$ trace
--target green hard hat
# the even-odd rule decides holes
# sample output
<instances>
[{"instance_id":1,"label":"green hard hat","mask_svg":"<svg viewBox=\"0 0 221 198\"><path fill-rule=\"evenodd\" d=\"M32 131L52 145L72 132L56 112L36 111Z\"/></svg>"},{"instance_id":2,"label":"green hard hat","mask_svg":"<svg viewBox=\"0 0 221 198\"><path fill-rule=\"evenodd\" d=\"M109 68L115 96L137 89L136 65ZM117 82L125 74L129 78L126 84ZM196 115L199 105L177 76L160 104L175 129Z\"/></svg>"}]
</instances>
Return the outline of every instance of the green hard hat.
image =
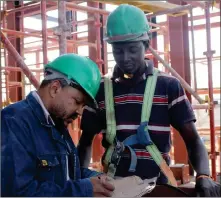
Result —
<instances>
[{"instance_id":1,"label":"green hard hat","mask_svg":"<svg viewBox=\"0 0 221 198\"><path fill-rule=\"evenodd\" d=\"M106 27L106 36L104 40L105 40L109 43L120 42L128 41L132 41L149 40L148 31L149 33L150 28L148 24L147 18L142 10L132 5L124 4L122 4L114 10L108 17Z\"/></svg>"},{"instance_id":2,"label":"green hard hat","mask_svg":"<svg viewBox=\"0 0 221 198\"><path fill-rule=\"evenodd\" d=\"M85 57L75 54L71 53L73 54L65 54L60 56L45 66L45 70L49 69L53 70L62 74L68 79L71 81L73 81L79 85L89 96L93 101L96 105L95 98L95 97L98 91L100 85L101 75L99 70L97 64L90 59L86 57Z\"/></svg>"}]
</instances>

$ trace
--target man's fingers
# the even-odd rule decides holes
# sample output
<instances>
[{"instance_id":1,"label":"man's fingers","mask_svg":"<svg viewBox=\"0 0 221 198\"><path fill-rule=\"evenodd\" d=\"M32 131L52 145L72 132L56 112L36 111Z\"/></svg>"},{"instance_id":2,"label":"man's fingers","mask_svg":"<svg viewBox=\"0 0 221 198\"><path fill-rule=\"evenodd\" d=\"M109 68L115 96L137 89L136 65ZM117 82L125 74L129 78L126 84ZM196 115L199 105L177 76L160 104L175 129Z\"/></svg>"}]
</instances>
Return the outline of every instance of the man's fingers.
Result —
<instances>
[{"instance_id":1,"label":"man's fingers","mask_svg":"<svg viewBox=\"0 0 221 198\"><path fill-rule=\"evenodd\" d=\"M94 196L100 196L111 197L113 194L114 189L115 189L114 185L109 182L111 181L108 181L106 176L99 176L95 178L91 178L91 180L94 185L93 184L94 190Z\"/></svg>"},{"instance_id":2,"label":"man's fingers","mask_svg":"<svg viewBox=\"0 0 221 198\"><path fill-rule=\"evenodd\" d=\"M113 191L110 191L104 188L103 189L102 194L107 197L111 197L113 195Z\"/></svg>"},{"instance_id":3,"label":"man's fingers","mask_svg":"<svg viewBox=\"0 0 221 198\"><path fill-rule=\"evenodd\" d=\"M104 187L108 190L113 191L115 188L113 184L112 185L113 179L111 179L108 177L101 177L100 180L101 178L101 182Z\"/></svg>"},{"instance_id":4,"label":"man's fingers","mask_svg":"<svg viewBox=\"0 0 221 198\"><path fill-rule=\"evenodd\" d=\"M114 191L115 188L114 185L106 181L102 183L104 184L103 185L107 190Z\"/></svg>"}]
</instances>

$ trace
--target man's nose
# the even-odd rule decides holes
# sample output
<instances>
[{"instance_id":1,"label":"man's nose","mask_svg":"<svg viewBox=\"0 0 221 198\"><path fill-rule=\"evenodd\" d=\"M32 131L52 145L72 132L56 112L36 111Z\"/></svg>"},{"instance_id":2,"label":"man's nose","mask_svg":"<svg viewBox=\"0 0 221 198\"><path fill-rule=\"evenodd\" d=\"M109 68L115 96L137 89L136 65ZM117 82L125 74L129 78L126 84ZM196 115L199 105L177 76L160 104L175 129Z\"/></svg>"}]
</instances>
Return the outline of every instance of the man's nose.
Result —
<instances>
[{"instance_id":1,"label":"man's nose","mask_svg":"<svg viewBox=\"0 0 221 198\"><path fill-rule=\"evenodd\" d=\"M82 116L83 112L84 105L82 104L83 105L79 105L76 111L76 113L80 116Z\"/></svg>"},{"instance_id":2,"label":"man's nose","mask_svg":"<svg viewBox=\"0 0 221 198\"><path fill-rule=\"evenodd\" d=\"M124 62L128 62L129 60L129 55L127 51L125 51L124 54Z\"/></svg>"}]
</instances>

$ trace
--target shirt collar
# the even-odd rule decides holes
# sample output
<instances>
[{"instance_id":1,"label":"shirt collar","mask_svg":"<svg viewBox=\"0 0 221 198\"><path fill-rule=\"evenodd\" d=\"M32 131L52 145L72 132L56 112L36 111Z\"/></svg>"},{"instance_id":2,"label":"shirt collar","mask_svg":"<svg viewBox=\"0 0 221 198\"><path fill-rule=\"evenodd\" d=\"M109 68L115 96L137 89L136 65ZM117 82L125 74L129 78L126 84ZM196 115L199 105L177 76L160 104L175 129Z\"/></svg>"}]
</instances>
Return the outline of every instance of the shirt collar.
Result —
<instances>
[{"instance_id":1,"label":"shirt collar","mask_svg":"<svg viewBox=\"0 0 221 198\"><path fill-rule=\"evenodd\" d=\"M149 75L153 75L153 69L154 65L152 60L145 60L146 64L146 66L147 66L143 75L144 81Z\"/></svg>"},{"instance_id":2,"label":"shirt collar","mask_svg":"<svg viewBox=\"0 0 221 198\"><path fill-rule=\"evenodd\" d=\"M43 111L48 124L49 124L49 119L50 121L54 126L55 124L48 111L44 105L43 102L40 97L36 91L33 91L32 94L33 98L34 97L41 107Z\"/></svg>"}]
</instances>

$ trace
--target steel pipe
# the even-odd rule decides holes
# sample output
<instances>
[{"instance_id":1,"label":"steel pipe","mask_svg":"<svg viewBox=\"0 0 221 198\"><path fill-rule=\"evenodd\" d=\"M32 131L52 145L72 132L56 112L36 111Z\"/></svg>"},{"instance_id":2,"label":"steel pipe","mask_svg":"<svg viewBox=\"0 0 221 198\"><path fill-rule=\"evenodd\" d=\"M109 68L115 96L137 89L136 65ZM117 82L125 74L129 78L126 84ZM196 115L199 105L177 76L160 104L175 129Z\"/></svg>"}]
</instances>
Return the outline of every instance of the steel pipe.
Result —
<instances>
[{"instance_id":1,"label":"steel pipe","mask_svg":"<svg viewBox=\"0 0 221 198\"><path fill-rule=\"evenodd\" d=\"M29 33L18 31L7 29L1 29L1 31L6 33L8 34L17 35L19 37L21 36L26 37L24 36L28 37L31 36L33 37L42 38L42 35L41 35L37 33ZM96 48L96 44L94 43L87 42L83 41L67 40L66 40L68 44L74 44L78 46L84 45L88 45L88 46ZM54 41L58 41L58 39L57 38L47 37L48 40Z\"/></svg>"},{"instance_id":2,"label":"steel pipe","mask_svg":"<svg viewBox=\"0 0 221 198\"><path fill-rule=\"evenodd\" d=\"M24 62L23 58L20 55L16 50L11 43L7 38L2 32L1 30L0 33L0 39L2 43L3 43L5 47L8 51L9 52L11 53L12 57L16 60L17 64L22 70L27 77L37 90L38 86L39 88L39 83L35 77L31 72Z\"/></svg>"},{"instance_id":3,"label":"steel pipe","mask_svg":"<svg viewBox=\"0 0 221 198\"><path fill-rule=\"evenodd\" d=\"M194 31L193 16L193 11L194 10L190 9L190 19L191 23L190 30L191 28L191 33L192 43L191 41L192 47L192 56L193 56L192 58L193 68L194 84L194 90L197 91L197 83L196 68L196 64L195 49L195 44Z\"/></svg>"},{"instance_id":4,"label":"steel pipe","mask_svg":"<svg viewBox=\"0 0 221 198\"><path fill-rule=\"evenodd\" d=\"M2 67L1 69L2 71L17 72L22 72L22 69L20 67L16 67L6 66L7 67ZM28 69L32 72L43 72L43 69Z\"/></svg>"},{"instance_id":5,"label":"steel pipe","mask_svg":"<svg viewBox=\"0 0 221 198\"><path fill-rule=\"evenodd\" d=\"M22 11L34 8L34 7L38 7L40 3L40 2L33 3L31 2L30 4L26 5L23 6L25 7L20 7L8 10L5 11L7 12L5 13L10 14Z\"/></svg>"},{"instance_id":6,"label":"steel pipe","mask_svg":"<svg viewBox=\"0 0 221 198\"><path fill-rule=\"evenodd\" d=\"M102 72L102 67L103 61L101 55L101 47L102 49L101 40L100 28L102 25L100 22L100 15L98 14L96 14L95 27L96 25L96 40L97 46L96 50L97 54L95 55L97 55L96 62L98 66L100 71ZM97 1L95 4L97 8L99 8L99 4Z\"/></svg>"},{"instance_id":7,"label":"steel pipe","mask_svg":"<svg viewBox=\"0 0 221 198\"><path fill-rule=\"evenodd\" d=\"M48 61L47 58L47 51L48 53L47 46L47 20L46 9L47 11L46 6L46 0L41 0L41 13L42 29L42 40L43 56L43 63L46 65Z\"/></svg>"},{"instance_id":8,"label":"steel pipe","mask_svg":"<svg viewBox=\"0 0 221 198\"><path fill-rule=\"evenodd\" d=\"M87 6L77 5L79 4L69 3L67 2L66 4L67 8L79 11L92 13L95 14L95 13L98 14L104 15L108 15L111 13L108 11L97 8L95 8Z\"/></svg>"},{"instance_id":9,"label":"steel pipe","mask_svg":"<svg viewBox=\"0 0 221 198\"><path fill-rule=\"evenodd\" d=\"M185 2L195 7L201 7L203 10L205 8L205 4L203 2L197 1L193 1L185 0Z\"/></svg>"},{"instance_id":10,"label":"steel pipe","mask_svg":"<svg viewBox=\"0 0 221 198\"><path fill-rule=\"evenodd\" d=\"M58 23L59 25L62 29L60 33L60 35L58 35L59 39L59 51L60 55L68 53L67 52L67 47L66 34L63 28L65 26L66 22L66 2L62 0L58 0Z\"/></svg>"},{"instance_id":11,"label":"steel pipe","mask_svg":"<svg viewBox=\"0 0 221 198\"><path fill-rule=\"evenodd\" d=\"M204 53L205 56L206 54L208 65L208 80L209 98L210 106L209 110L210 126L210 134L211 150L211 154L212 172L212 176L216 181L216 168L215 141L215 132L214 113L214 105L213 100L214 102L213 95L213 85L212 66L212 58L214 51L211 50L211 36L210 17L210 3L212 2L205 2L205 10L206 26L206 30L207 48L207 52Z\"/></svg>"},{"instance_id":12,"label":"steel pipe","mask_svg":"<svg viewBox=\"0 0 221 198\"><path fill-rule=\"evenodd\" d=\"M183 6L178 6L174 8L170 9L168 9L161 11L155 12L151 14L147 14L146 17L149 19L156 16L167 14L175 13L186 10L190 10L192 7L192 5L181 5Z\"/></svg>"},{"instance_id":13,"label":"steel pipe","mask_svg":"<svg viewBox=\"0 0 221 198\"><path fill-rule=\"evenodd\" d=\"M207 104L192 104L192 108L195 109L209 109L209 105Z\"/></svg>"},{"instance_id":14,"label":"steel pipe","mask_svg":"<svg viewBox=\"0 0 221 198\"><path fill-rule=\"evenodd\" d=\"M9 87L22 87L23 85L23 83L21 82L17 82L9 81L8 84Z\"/></svg>"},{"instance_id":15,"label":"steel pipe","mask_svg":"<svg viewBox=\"0 0 221 198\"><path fill-rule=\"evenodd\" d=\"M194 96L197 101L201 104L204 102L200 97L190 86L173 68L169 66L169 64L164 61L150 45L149 48L149 49L154 56L162 63L165 68L166 66L166 70L167 68L172 74L173 75L180 80L180 82L185 89L191 94Z\"/></svg>"},{"instance_id":16,"label":"steel pipe","mask_svg":"<svg viewBox=\"0 0 221 198\"><path fill-rule=\"evenodd\" d=\"M110 12L102 9L94 8L92 7L79 5L75 3L66 2L66 8L72 10L80 11L89 13L96 14L106 15L106 16L110 14ZM50 4L53 5L55 5L56 7L57 3L58 2L52 2L51 0Z\"/></svg>"}]
</instances>

